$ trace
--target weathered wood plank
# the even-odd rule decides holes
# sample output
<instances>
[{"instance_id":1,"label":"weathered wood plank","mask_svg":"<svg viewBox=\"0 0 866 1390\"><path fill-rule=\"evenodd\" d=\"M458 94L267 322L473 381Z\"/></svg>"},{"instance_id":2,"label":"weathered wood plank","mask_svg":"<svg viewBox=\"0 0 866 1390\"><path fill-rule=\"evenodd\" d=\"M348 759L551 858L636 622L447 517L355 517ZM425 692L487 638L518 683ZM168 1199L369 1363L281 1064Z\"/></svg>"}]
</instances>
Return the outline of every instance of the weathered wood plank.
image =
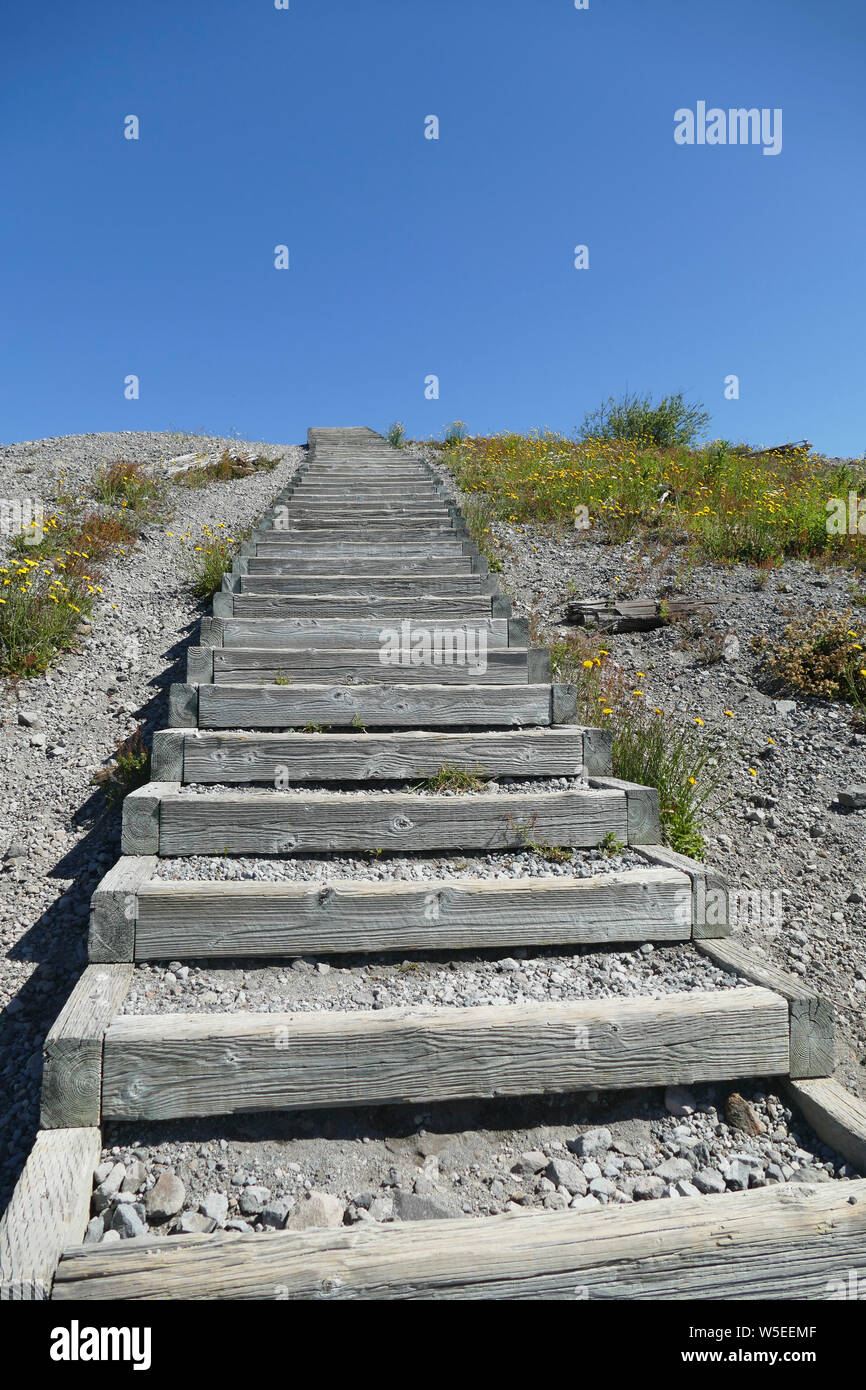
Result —
<instances>
[{"instance_id":1,"label":"weathered wood plank","mask_svg":"<svg viewBox=\"0 0 866 1390\"><path fill-rule=\"evenodd\" d=\"M380 684L361 685L216 685L199 687L199 728L302 728L309 723L333 727L348 727L357 722L366 727L477 727L549 725L550 687L523 685L450 685L420 684L416 686Z\"/></svg>"},{"instance_id":2,"label":"weathered wood plank","mask_svg":"<svg viewBox=\"0 0 866 1390\"><path fill-rule=\"evenodd\" d=\"M480 575L474 574L420 574L413 577L393 574L350 575L335 573L324 576L314 575L308 576L291 573L285 575L257 573L240 575L240 593L303 595L333 595L363 597L410 597L423 600L428 595L445 596L449 595L476 596L482 592Z\"/></svg>"},{"instance_id":3,"label":"weathered wood plank","mask_svg":"<svg viewBox=\"0 0 866 1390\"><path fill-rule=\"evenodd\" d=\"M179 782L152 781L126 795L123 804L122 815L121 854L130 856L159 854L159 807L161 798L165 793L179 790Z\"/></svg>"},{"instance_id":4,"label":"weathered wood plank","mask_svg":"<svg viewBox=\"0 0 866 1390\"><path fill-rule=\"evenodd\" d=\"M178 682L172 684L169 689L168 723L170 727L195 727L198 721L198 704L197 685ZM217 599L221 596L217 594L214 598L213 612L217 615Z\"/></svg>"},{"instance_id":5,"label":"weathered wood plank","mask_svg":"<svg viewBox=\"0 0 866 1390\"><path fill-rule=\"evenodd\" d=\"M136 956L139 960L208 957L285 957L351 952L461 950L489 947L687 940L692 926L682 910L684 876L670 870L647 868L588 878L485 880L460 878L424 883L371 883L334 880L324 885L273 883L152 880L139 888L136 924Z\"/></svg>"},{"instance_id":6,"label":"weathered wood plank","mask_svg":"<svg viewBox=\"0 0 866 1390\"><path fill-rule=\"evenodd\" d=\"M233 617L278 617L301 616L367 619L378 618L382 624L405 618L421 621L428 618L434 622L449 620L482 619L492 615L491 597L485 594L467 595L441 595L429 593L412 597L392 597L373 594L361 598L343 594L294 595L290 594L275 595L245 593L231 595Z\"/></svg>"},{"instance_id":7,"label":"weathered wood plank","mask_svg":"<svg viewBox=\"0 0 866 1390\"><path fill-rule=\"evenodd\" d=\"M807 985L758 955L738 940L730 938L725 940L702 940L695 943L699 950L723 968L730 970L754 983L773 990L788 1000L790 1012L790 1077L797 1078L831 1077L835 1064L834 1041L834 1012L832 1004L820 996Z\"/></svg>"},{"instance_id":8,"label":"weathered wood plank","mask_svg":"<svg viewBox=\"0 0 866 1390\"><path fill-rule=\"evenodd\" d=\"M154 781L183 781L183 749L185 730L177 728L154 731L152 738L150 772ZM188 657L193 653L206 653L210 659L210 675L208 679L213 679L213 648L188 648ZM201 664L194 661L190 663L201 675Z\"/></svg>"},{"instance_id":9,"label":"weathered wood plank","mask_svg":"<svg viewBox=\"0 0 866 1390\"><path fill-rule=\"evenodd\" d=\"M714 868L692 858L680 854L660 844L636 846L641 856L651 863L675 868L687 873L692 883L693 903L693 935L696 939L716 939L730 935L728 884L724 875Z\"/></svg>"},{"instance_id":10,"label":"weathered wood plank","mask_svg":"<svg viewBox=\"0 0 866 1390\"><path fill-rule=\"evenodd\" d=\"M361 851L416 852L438 849L495 849L530 845L593 847L610 834L626 839L626 802L623 794L613 791L588 791L512 794L507 793L444 797L398 792L351 794L258 791L247 793L167 793L160 801L159 853L163 856L198 854L289 854L346 850Z\"/></svg>"},{"instance_id":11,"label":"weathered wood plank","mask_svg":"<svg viewBox=\"0 0 866 1390\"><path fill-rule=\"evenodd\" d=\"M31 1301L49 1299L55 1270L63 1249L82 1240L89 1216L93 1169L99 1161L101 1150L101 1134L97 1127L39 1130L0 1224L0 1301Z\"/></svg>"},{"instance_id":12,"label":"weathered wood plank","mask_svg":"<svg viewBox=\"0 0 866 1390\"><path fill-rule=\"evenodd\" d=\"M464 734L409 730L398 733L340 733L262 734L189 732L184 739L184 780L193 783L265 782L273 786L278 775L290 782L397 780L434 776L444 765L465 768L490 776L576 776L582 771L585 730L577 726Z\"/></svg>"},{"instance_id":13,"label":"weathered wood plank","mask_svg":"<svg viewBox=\"0 0 866 1390\"><path fill-rule=\"evenodd\" d=\"M628 805L628 843L632 845L657 844L661 842L661 829L658 791L654 788L645 786L609 776L589 778L592 787L620 790L625 793Z\"/></svg>"},{"instance_id":14,"label":"weathered wood plank","mask_svg":"<svg viewBox=\"0 0 866 1390\"><path fill-rule=\"evenodd\" d=\"M383 648L277 650L230 647L218 652L213 659L211 678L217 684L275 683L286 680L308 684L353 683L383 683L411 685L418 683L448 684L461 683L501 685L508 684L545 684L549 678L546 661L532 662L537 675L531 680L529 666L530 654L526 649L500 648L481 654L476 649L468 659L400 665L381 660Z\"/></svg>"},{"instance_id":15,"label":"weathered wood plank","mask_svg":"<svg viewBox=\"0 0 866 1390\"><path fill-rule=\"evenodd\" d=\"M335 554L318 558L254 556L249 556L247 572L252 575L265 574L287 574L321 576L333 574L386 576L395 574L408 575L429 573L434 566L437 574L472 574L470 556L454 553L445 556L369 557L347 557Z\"/></svg>"},{"instance_id":16,"label":"weathered wood plank","mask_svg":"<svg viewBox=\"0 0 866 1390\"><path fill-rule=\"evenodd\" d=\"M320 1107L402 1103L664 1085L785 1073L789 1063L786 1001L765 990L744 988L682 995L504 1007L400 1009L339 1013L118 1016L107 1031L104 1047L103 1112L107 1119L133 1120Z\"/></svg>"},{"instance_id":17,"label":"weathered wood plank","mask_svg":"<svg viewBox=\"0 0 866 1390\"><path fill-rule=\"evenodd\" d=\"M488 650L507 646L528 647L528 639L524 620L493 618L443 623L434 617L421 614L413 619L401 620L399 629L385 628L379 619L346 619L322 617L290 618L231 618L220 620L222 641L213 645L225 648L279 648L285 650L336 648L381 650L388 634L395 631L409 643L426 637L443 653L452 647L456 650L479 650L482 640Z\"/></svg>"},{"instance_id":18,"label":"weathered wood plank","mask_svg":"<svg viewBox=\"0 0 866 1390\"><path fill-rule=\"evenodd\" d=\"M112 1246L78 1246L63 1253L52 1292L55 1300L283 1299L294 1300L589 1300L816 1301L845 1296L845 1272L866 1264L866 1180L847 1183L792 1184L714 1196L604 1207L596 1212L526 1212L484 1218L384 1224L233 1237L226 1234L126 1241Z\"/></svg>"},{"instance_id":19,"label":"weathered wood plank","mask_svg":"<svg viewBox=\"0 0 866 1390\"><path fill-rule=\"evenodd\" d=\"M784 1088L788 1097L799 1109L822 1141L834 1149L862 1171L866 1171L866 1102L848 1091L836 1081L829 1078L790 1080Z\"/></svg>"},{"instance_id":20,"label":"weathered wood plank","mask_svg":"<svg viewBox=\"0 0 866 1390\"><path fill-rule=\"evenodd\" d=\"M41 1126L46 1129L99 1125L100 1121L100 1104L103 1034L126 994L133 975L133 965L124 963L87 966L49 1032L43 1045L44 1059L41 1101Z\"/></svg>"},{"instance_id":21,"label":"weathered wood plank","mask_svg":"<svg viewBox=\"0 0 866 1390\"><path fill-rule=\"evenodd\" d=\"M155 855L122 856L101 880L91 898L88 944L88 957L91 963L108 963L132 961L134 953L135 923L138 889L154 875L158 860Z\"/></svg>"}]
</instances>

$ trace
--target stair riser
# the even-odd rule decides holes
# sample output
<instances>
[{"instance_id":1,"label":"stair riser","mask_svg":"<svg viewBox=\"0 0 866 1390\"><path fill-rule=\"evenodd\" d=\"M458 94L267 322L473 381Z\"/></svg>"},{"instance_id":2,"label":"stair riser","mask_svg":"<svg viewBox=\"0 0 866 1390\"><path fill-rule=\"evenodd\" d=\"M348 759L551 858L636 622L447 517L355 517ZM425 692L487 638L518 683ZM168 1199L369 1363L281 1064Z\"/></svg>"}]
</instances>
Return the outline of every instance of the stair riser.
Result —
<instances>
[{"instance_id":1,"label":"stair riser","mask_svg":"<svg viewBox=\"0 0 866 1390\"><path fill-rule=\"evenodd\" d=\"M474 575L430 575L426 577L370 576L348 576L340 574L328 576L267 575L257 574L240 576L240 594L335 595L349 595L369 601L379 596L397 596L420 599L429 594L479 597L482 592L480 576Z\"/></svg>"},{"instance_id":2,"label":"stair riser","mask_svg":"<svg viewBox=\"0 0 866 1390\"><path fill-rule=\"evenodd\" d=\"M478 728L548 726L553 722L550 686L442 686L420 684L416 687L383 684L363 686L257 686L198 685L198 727L212 729L301 729L310 724L328 728L348 728L358 724L367 728ZM171 727L189 726L191 721L187 712L170 712Z\"/></svg>"},{"instance_id":3,"label":"stair riser","mask_svg":"<svg viewBox=\"0 0 866 1390\"><path fill-rule=\"evenodd\" d=\"M220 621L223 648L268 648L292 650L334 648L363 648L379 652L383 643L383 624L379 619L279 618L228 618ZM487 650L509 646L509 619L490 618L473 622L440 622L433 616L410 619L406 641L410 642L423 633L439 634L437 640L443 647L446 638L454 644L456 650L479 651L483 642Z\"/></svg>"}]
</instances>

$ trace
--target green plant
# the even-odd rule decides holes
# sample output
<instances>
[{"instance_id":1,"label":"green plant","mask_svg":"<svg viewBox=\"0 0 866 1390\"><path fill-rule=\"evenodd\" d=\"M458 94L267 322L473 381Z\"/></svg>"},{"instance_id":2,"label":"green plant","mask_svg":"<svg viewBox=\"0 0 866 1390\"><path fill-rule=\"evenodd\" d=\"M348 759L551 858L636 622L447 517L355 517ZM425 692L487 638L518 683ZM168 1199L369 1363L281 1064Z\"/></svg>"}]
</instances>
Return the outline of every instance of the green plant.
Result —
<instances>
[{"instance_id":1,"label":"green plant","mask_svg":"<svg viewBox=\"0 0 866 1390\"><path fill-rule=\"evenodd\" d=\"M323 726L310 722L303 727L302 732L309 733L319 733L323 732Z\"/></svg>"},{"instance_id":2,"label":"green plant","mask_svg":"<svg viewBox=\"0 0 866 1390\"><path fill-rule=\"evenodd\" d=\"M848 701L862 709L866 706L866 640L851 610L840 613L831 610L809 619L795 621L786 627L782 638L773 645L766 639L759 639L758 646L767 652L767 669L779 684L795 693L830 700Z\"/></svg>"},{"instance_id":3,"label":"green plant","mask_svg":"<svg viewBox=\"0 0 866 1390\"><path fill-rule=\"evenodd\" d=\"M608 857L614 857L622 853L626 847L624 843L617 838L613 831L608 831L599 843L599 850Z\"/></svg>"},{"instance_id":4,"label":"green plant","mask_svg":"<svg viewBox=\"0 0 866 1390\"><path fill-rule=\"evenodd\" d=\"M462 443L467 438L467 428L465 422L457 420L445 427L443 438L443 442L447 448L453 448Z\"/></svg>"},{"instance_id":5,"label":"green plant","mask_svg":"<svg viewBox=\"0 0 866 1390\"><path fill-rule=\"evenodd\" d=\"M448 791L478 791L484 789L491 778L477 765L471 769L459 767L446 763L441 765L436 774L423 779L413 787L414 791L428 791L434 793Z\"/></svg>"},{"instance_id":6,"label":"green plant","mask_svg":"<svg viewBox=\"0 0 866 1390\"><path fill-rule=\"evenodd\" d=\"M92 495L104 504L118 506L136 511L162 500L164 496L164 487L142 464L119 462L101 468L93 478Z\"/></svg>"},{"instance_id":7,"label":"green plant","mask_svg":"<svg viewBox=\"0 0 866 1390\"><path fill-rule=\"evenodd\" d=\"M90 618L93 596L98 590L96 575L60 574L54 567L38 561L22 559L0 569L0 674L8 678L37 676L44 673L58 654L72 646L82 620Z\"/></svg>"},{"instance_id":8,"label":"green plant","mask_svg":"<svg viewBox=\"0 0 866 1390\"><path fill-rule=\"evenodd\" d=\"M651 396L625 392L620 398L610 397L584 419L580 434L583 439L627 440L664 448L692 445L705 431L711 417L700 405L690 405L685 402L682 392L666 396L657 405L653 405Z\"/></svg>"},{"instance_id":9,"label":"green plant","mask_svg":"<svg viewBox=\"0 0 866 1390\"><path fill-rule=\"evenodd\" d=\"M144 741L141 729L137 729L119 745L108 768L95 774L92 781L104 788L107 804L112 810L120 805L129 793L150 781L151 754Z\"/></svg>"},{"instance_id":10,"label":"green plant","mask_svg":"<svg viewBox=\"0 0 866 1390\"><path fill-rule=\"evenodd\" d=\"M250 458L232 453L226 448L215 462L207 463L197 463L175 474L173 480L175 485L183 487L201 487L216 481L230 481L250 477L261 471L273 471L278 466L279 460L260 455Z\"/></svg>"},{"instance_id":11,"label":"green plant","mask_svg":"<svg viewBox=\"0 0 866 1390\"><path fill-rule=\"evenodd\" d=\"M400 422L394 422L390 425L385 437L391 445L396 448L405 448L406 438L404 425Z\"/></svg>"},{"instance_id":12,"label":"green plant","mask_svg":"<svg viewBox=\"0 0 866 1390\"><path fill-rule=\"evenodd\" d=\"M277 671L273 679L273 683L277 685L289 685L293 683L291 679L285 675L282 671Z\"/></svg>"},{"instance_id":13,"label":"green plant","mask_svg":"<svg viewBox=\"0 0 866 1390\"><path fill-rule=\"evenodd\" d=\"M356 712L351 722L353 728L361 732L366 732L366 727L357 713Z\"/></svg>"}]
</instances>

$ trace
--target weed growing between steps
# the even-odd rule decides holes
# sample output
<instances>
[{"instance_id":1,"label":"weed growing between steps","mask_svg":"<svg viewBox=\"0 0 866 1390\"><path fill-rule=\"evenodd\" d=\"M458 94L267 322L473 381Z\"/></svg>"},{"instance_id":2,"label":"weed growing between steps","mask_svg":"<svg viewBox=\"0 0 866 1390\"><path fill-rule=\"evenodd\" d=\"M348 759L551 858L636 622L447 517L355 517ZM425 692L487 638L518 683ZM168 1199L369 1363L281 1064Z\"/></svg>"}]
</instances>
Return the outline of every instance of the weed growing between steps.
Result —
<instances>
[{"instance_id":1,"label":"weed growing between steps","mask_svg":"<svg viewBox=\"0 0 866 1390\"><path fill-rule=\"evenodd\" d=\"M704 828L709 817L720 810L720 792L728 773L725 739L698 720L690 726L666 718L662 709L649 707L640 688L627 688L622 672L612 667L608 650L582 630L552 643L551 661L554 678L576 686L580 724L609 726L613 733L613 776L658 789L661 820L665 841L676 851L701 859L705 852Z\"/></svg>"},{"instance_id":2,"label":"weed growing between steps","mask_svg":"<svg viewBox=\"0 0 866 1390\"><path fill-rule=\"evenodd\" d=\"M104 787L107 807L111 810L119 808L127 794L150 781L151 769L151 753L144 740L141 729L137 728L129 737L120 743L108 767L94 775L93 783Z\"/></svg>"},{"instance_id":3,"label":"weed growing between steps","mask_svg":"<svg viewBox=\"0 0 866 1390\"><path fill-rule=\"evenodd\" d=\"M866 491L866 467L830 465L807 446L756 453L722 440L698 447L682 445L662 447L647 439L570 438L546 430L526 435L510 434L462 439L440 453L463 491L484 498L490 516L500 521L554 523L599 531L613 544L641 535L662 544L689 544L699 558L756 564L791 557L828 559L866 569L866 535L828 533L828 500Z\"/></svg>"},{"instance_id":4,"label":"weed growing between steps","mask_svg":"<svg viewBox=\"0 0 866 1390\"><path fill-rule=\"evenodd\" d=\"M446 763L442 765L436 774L423 779L413 786L410 790L433 792L458 791L486 791L490 779L478 765L472 768L461 768Z\"/></svg>"}]
</instances>

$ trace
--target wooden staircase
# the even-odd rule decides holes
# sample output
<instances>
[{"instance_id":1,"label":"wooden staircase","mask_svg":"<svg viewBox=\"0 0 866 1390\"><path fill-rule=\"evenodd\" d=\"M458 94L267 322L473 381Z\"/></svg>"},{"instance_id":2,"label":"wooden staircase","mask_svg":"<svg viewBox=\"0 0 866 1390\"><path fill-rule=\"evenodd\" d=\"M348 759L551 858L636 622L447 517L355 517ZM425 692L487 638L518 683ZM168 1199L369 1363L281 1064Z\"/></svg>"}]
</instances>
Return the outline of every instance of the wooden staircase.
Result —
<instances>
[{"instance_id":1,"label":"wooden staircase","mask_svg":"<svg viewBox=\"0 0 866 1390\"><path fill-rule=\"evenodd\" d=\"M831 1184L573 1212L265 1235L143 1238L108 1246L80 1246L103 1120L155 1121L176 1117L603 1090L764 1076L784 1077L809 1100L811 1122L845 1153L866 1156L866 1122L856 1100L832 1090L832 1017L824 1002L728 941L727 892L719 875L662 847L657 793L612 778L609 734L576 724L576 691L551 680L549 653L535 649L433 470L368 430L310 430L307 460L244 545L188 657L187 680L172 687L168 726L153 737L152 782L126 797L121 858L93 895L87 969L47 1040L41 1132L0 1232L4 1296L57 1298L268 1297L278 1285L291 1297L544 1297L589 1282L600 1297L818 1297L828 1269L866 1258L866 1183ZM341 953L690 941L750 983L732 990L575 1003L348 1012L137 1015L120 1011L138 964L152 960L318 958ZM603 876L308 882L173 880L157 873L161 856L406 853L599 845L610 837L639 852L644 865ZM411 787L445 766L534 784L442 797ZM576 782L566 790L533 789L553 777ZM398 662L382 659L388 640L399 645Z\"/></svg>"}]
</instances>

